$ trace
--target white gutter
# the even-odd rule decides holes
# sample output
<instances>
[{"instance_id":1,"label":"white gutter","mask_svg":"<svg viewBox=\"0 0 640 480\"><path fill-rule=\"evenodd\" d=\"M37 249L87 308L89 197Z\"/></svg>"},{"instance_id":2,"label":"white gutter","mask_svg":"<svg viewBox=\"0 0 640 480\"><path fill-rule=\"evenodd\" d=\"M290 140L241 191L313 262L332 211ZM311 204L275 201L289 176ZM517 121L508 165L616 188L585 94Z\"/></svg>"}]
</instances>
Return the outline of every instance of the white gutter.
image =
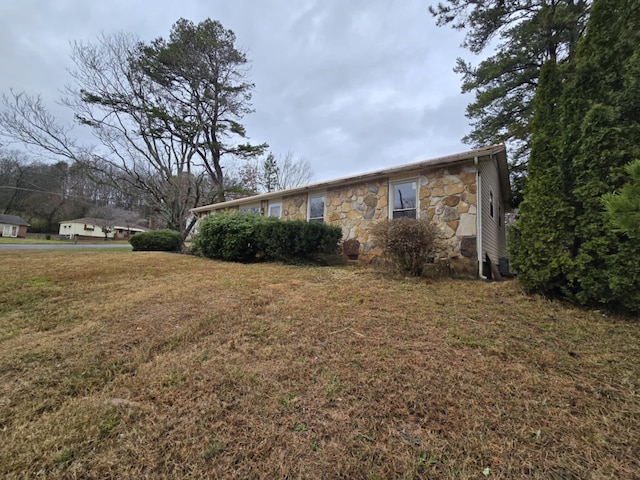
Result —
<instances>
[{"instance_id":1,"label":"white gutter","mask_svg":"<svg viewBox=\"0 0 640 480\"><path fill-rule=\"evenodd\" d=\"M483 249L482 238L482 218L483 214L482 207L482 198L481 177L478 156L474 156L474 164L476 168L476 184L477 188L476 217L476 242L478 266L478 275L480 279L487 279L483 274L483 257L482 253Z\"/></svg>"}]
</instances>

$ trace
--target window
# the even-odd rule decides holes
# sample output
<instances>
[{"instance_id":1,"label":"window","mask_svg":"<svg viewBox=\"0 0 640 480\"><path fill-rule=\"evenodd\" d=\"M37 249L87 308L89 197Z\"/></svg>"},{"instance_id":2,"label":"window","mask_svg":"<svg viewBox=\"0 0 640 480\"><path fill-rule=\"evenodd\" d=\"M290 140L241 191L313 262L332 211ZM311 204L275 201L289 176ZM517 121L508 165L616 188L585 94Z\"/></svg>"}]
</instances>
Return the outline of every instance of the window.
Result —
<instances>
[{"instance_id":1,"label":"window","mask_svg":"<svg viewBox=\"0 0 640 480\"><path fill-rule=\"evenodd\" d=\"M491 218L494 218L494 196L492 191L490 189L489 196L489 213Z\"/></svg>"},{"instance_id":2,"label":"window","mask_svg":"<svg viewBox=\"0 0 640 480\"><path fill-rule=\"evenodd\" d=\"M325 199L324 195L315 195L309 196L308 209L308 222L324 222Z\"/></svg>"},{"instance_id":3,"label":"window","mask_svg":"<svg viewBox=\"0 0 640 480\"><path fill-rule=\"evenodd\" d=\"M11 225L4 225L3 227L3 231L2 236L9 237L17 237L17 230L18 230L17 226Z\"/></svg>"},{"instance_id":4,"label":"window","mask_svg":"<svg viewBox=\"0 0 640 480\"><path fill-rule=\"evenodd\" d=\"M239 208L239 212L242 213L257 215L261 215L262 214L262 210L260 205L258 204L255 204L251 205L242 206Z\"/></svg>"},{"instance_id":5,"label":"window","mask_svg":"<svg viewBox=\"0 0 640 480\"><path fill-rule=\"evenodd\" d=\"M391 218L393 219L406 217L407 218L417 218L417 181L410 181L406 182L400 182L391 184L390 195L393 197L389 199L392 206L392 213Z\"/></svg>"},{"instance_id":6,"label":"window","mask_svg":"<svg viewBox=\"0 0 640 480\"><path fill-rule=\"evenodd\" d=\"M282 208L282 202L271 202L269 203L268 212L268 216L272 217L281 218Z\"/></svg>"}]
</instances>

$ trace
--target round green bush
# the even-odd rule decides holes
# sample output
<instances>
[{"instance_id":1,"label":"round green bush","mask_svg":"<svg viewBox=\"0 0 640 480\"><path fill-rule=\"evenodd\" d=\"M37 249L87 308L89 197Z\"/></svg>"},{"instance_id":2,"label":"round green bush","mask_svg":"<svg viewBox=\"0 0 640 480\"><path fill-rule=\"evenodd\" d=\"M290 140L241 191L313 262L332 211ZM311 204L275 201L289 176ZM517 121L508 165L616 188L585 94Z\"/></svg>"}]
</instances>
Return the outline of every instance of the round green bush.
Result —
<instances>
[{"instance_id":1,"label":"round green bush","mask_svg":"<svg viewBox=\"0 0 640 480\"><path fill-rule=\"evenodd\" d=\"M170 252L181 251L183 243L183 237L179 232L168 229L162 229L164 230L149 231L136 234L130 238L129 242L132 246L134 251L168 251Z\"/></svg>"}]
</instances>

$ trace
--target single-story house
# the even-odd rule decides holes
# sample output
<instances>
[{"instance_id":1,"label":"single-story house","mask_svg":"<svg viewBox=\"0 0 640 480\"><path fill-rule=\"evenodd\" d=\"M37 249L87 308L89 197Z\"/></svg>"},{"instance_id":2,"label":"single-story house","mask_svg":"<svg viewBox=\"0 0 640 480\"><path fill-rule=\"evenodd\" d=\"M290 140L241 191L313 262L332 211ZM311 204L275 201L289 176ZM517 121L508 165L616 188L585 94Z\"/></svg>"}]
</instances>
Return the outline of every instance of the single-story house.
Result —
<instances>
[{"instance_id":1,"label":"single-story house","mask_svg":"<svg viewBox=\"0 0 640 480\"><path fill-rule=\"evenodd\" d=\"M356 239L359 243L358 260L371 261L382 253L373 240L369 229L377 222L404 217L428 219L436 224L444 241L433 262L444 262L457 273L486 278L499 275L499 268L504 271L507 263L505 220L510 191L506 150L504 145L495 145L465 152L324 182L197 207L191 210L200 219L220 212L244 212L278 217L285 220L299 219L323 222L342 227L343 240Z\"/></svg>"},{"instance_id":2,"label":"single-story house","mask_svg":"<svg viewBox=\"0 0 640 480\"><path fill-rule=\"evenodd\" d=\"M59 233L60 239L76 239L105 238L105 229L107 230L106 234L106 238L113 239L128 239L134 234L146 231L145 227L126 225L126 222L122 222L97 218L86 217L67 221L60 222Z\"/></svg>"},{"instance_id":3,"label":"single-story house","mask_svg":"<svg viewBox=\"0 0 640 480\"><path fill-rule=\"evenodd\" d=\"M26 238L27 229L30 225L20 217L14 215L0 214L0 236L6 237L21 238Z\"/></svg>"}]
</instances>

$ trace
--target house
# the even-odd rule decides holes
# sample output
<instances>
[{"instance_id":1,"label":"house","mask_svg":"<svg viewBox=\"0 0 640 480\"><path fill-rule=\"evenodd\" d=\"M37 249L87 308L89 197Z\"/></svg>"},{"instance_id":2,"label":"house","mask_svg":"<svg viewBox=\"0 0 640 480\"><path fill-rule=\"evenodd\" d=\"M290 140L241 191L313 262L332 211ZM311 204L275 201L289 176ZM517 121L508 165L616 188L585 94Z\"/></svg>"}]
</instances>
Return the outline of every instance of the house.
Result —
<instances>
[{"instance_id":1,"label":"house","mask_svg":"<svg viewBox=\"0 0 640 480\"><path fill-rule=\"evenodd\" d=\"M99 238L104 239L105 237L111 239L127 239L136 234L147 230L139 226L129 225L125 222L89 217L66 221L60 223L59 232L60 239L84 239Z\"/></svg>"},{"instance_id":2,"label":"house","mask_svg":"<svg viewBox=\"0 0 640 480\"><path fill-rule=\"evenodd\" d=\"M22 238L26 238L27 229L30 225L28 223L18 216L12 215L0 214L0 236L5 237Z\"/></svg>"},{"instance_id":3,"label":"house","mask_svg":"<svg viewBox=\"0 0 640 480\"><path fill-rule=\"evenodd\" d=\"M221 212L242 212L280 217L285 220L298 219L323 222L342 227L343 240L356 239L359 243L358 260L371 261L383 252L375 246L370 229L377 222L404 217L429 219L439 227L443 243L433 262L443 262L458 273L483 278L500 276L498 267L506 265L506 231L504 218L510 194L506 150L504 145L496 145L465 152L324 182L193 208L192 212L200 219Z\"/></svg>"}]
</instances>

